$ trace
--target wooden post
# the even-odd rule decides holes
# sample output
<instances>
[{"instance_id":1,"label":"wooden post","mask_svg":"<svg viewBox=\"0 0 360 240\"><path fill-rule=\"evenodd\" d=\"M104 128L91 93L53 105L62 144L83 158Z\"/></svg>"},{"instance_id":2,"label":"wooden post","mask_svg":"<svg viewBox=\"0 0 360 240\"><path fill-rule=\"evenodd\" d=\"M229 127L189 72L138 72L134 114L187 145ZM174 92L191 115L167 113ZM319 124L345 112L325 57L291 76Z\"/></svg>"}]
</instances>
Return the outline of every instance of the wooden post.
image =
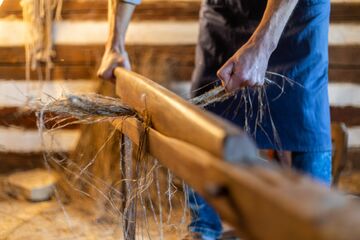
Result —
<instances>
[{"instance_id":1,"label":"wooden post","mask_svg":"<svg viewBox=\"0 0 360 240\"><path fill-rule=\"evenodd\" d=\"M136 230L136 207L137 203L136 190L135 184L133 180L136 180L135 172L135 168L136 162L134 158L134 152L136 148L129 137L123 134L122 133L120 143L120 154L121 152L120 161L122 180L123 208L123 229L124 239L129 240L135 240Z\"/></svg>"}]
</instances>

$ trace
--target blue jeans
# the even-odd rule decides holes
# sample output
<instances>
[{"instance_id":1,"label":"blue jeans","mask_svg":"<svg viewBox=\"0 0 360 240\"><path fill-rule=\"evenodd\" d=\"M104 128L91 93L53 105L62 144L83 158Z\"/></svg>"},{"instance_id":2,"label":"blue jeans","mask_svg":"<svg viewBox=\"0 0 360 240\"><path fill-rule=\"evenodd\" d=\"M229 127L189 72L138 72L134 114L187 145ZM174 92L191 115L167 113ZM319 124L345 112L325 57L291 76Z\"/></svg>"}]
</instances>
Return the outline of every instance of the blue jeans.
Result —
<instances>
[{"instance_id":1,"label":"blue jeans","mask_svg":"<svg viewBox=\"0 0 360 240\"><path fill-rule=\"evenodd\" d=\"M189 189L188 200L192 218L189 227L189 231L199 233L201 234L204 240L214 240L220 237L222 233L222 226L220 217L212 207L206 203L204 199L194 192ZM331 150L327 152L292 152L292 160L293 168L305 174L310 175L314 179L328 186L331 186L332 174L332 155Z\"/></svg>"}]
</instances>

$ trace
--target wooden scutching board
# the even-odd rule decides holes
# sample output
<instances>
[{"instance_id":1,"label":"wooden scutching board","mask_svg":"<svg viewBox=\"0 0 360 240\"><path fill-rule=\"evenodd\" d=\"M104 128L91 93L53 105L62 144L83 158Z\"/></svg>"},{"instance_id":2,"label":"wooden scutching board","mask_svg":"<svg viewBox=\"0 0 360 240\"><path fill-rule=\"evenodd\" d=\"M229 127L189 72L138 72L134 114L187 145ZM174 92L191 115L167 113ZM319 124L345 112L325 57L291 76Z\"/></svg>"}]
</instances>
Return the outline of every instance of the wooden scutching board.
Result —
<instances>
[{"instance_id":1,"label":"wooden scutching board","mask_svg":"<svg viewBox=\"0 0 360 240\"><path fill-rule=\"evenodd\" d=\"M124 103L134 108L137 112L150 117L152 126L157 130L169 137L173 137L192 144L206 150L219 158L234 162L241 161L245 158L256 158L257 152L255 146L249 139L245 133L228 122L222 120L214 115L211 115L190 104L180 97L152 81L142 76L118 67L115 71L118 81L117 80L116 92Z\"/></svg>"},{"instance_id":2,"label":"wooden scutching board","mask_svg":"<svg viewBox=\"0 0 360 240\"><path fill-rule=\"evenodd\" d=\"M143 104L146 98L147 111L151 116L153 126L147 129L148 146L147 151L206 198L217 210L223 219L235 226L239 233L250 239L302 240L307 239L326 240L359 239L360 233L360 205L358 201L346 197L314 182L288 169L283 169L271 164L239 165L227 163L207 148L198 143L196 137L184 139L181 133L169 131L166 124L170 123L176 127L185 124L194 124L193 117L202 118L201 121L214 124L219 133L222 127L225 133L227 123L218 120L214 121L211 116L197 111L187 103L174 96L168 91L159 87L154 83L140 76L124 70L118 69L116 73L117 77L117 91L126 103L137 109L141 116L144 112ZM135 118L116 119L113 124L117 129L127 135L135 144L139 144L140 138L144 136L145 128L144 124ZM217 142L217 138L222 135L214 135L210 132L213 128L203 128L201 134L208 137L207 142ZM164 118L163 113L170 113L171 119ZM199 134L199 129L196 133L186 132L192 136ZM157 110L153 107L161 105L163 107ZM189 115L185 109L193 113ZM128 82L133 79L132 85ZM190 130L183 128L185 132Z\"/></svg>"}]
</instances>

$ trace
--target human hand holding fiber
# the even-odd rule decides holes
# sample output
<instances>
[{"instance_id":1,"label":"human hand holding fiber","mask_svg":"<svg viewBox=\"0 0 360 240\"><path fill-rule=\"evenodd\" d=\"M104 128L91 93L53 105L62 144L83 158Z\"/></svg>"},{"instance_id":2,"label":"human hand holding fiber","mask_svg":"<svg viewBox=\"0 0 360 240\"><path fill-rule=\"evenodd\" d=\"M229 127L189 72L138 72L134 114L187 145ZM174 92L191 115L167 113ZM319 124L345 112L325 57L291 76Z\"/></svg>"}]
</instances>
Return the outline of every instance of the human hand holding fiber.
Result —
<instances>
[{"instance_id":1,"label":"human hand holding fiber","mask_svg":"<svg viewBox=\"0 0 360 240\"><path fill-rule=\"evenodd\" d=\"M217 74L219 78L222 82L226 90L230 92L240 89L240 88L249 86L250 87L260 86L264 84L265 75L267 68L270 54L254 44L250 43L247 43L236 52L222 67Z\"/></svg>"}]
</instances>

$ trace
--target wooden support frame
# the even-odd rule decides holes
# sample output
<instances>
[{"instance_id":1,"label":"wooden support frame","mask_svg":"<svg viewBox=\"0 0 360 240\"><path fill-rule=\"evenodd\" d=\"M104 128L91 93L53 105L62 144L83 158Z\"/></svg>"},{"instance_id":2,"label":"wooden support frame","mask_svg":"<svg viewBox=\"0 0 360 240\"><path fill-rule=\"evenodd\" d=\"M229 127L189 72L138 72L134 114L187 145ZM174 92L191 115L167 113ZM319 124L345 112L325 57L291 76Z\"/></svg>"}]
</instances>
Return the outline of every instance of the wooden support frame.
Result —
<instances>
[{"instance_id":1,"label":"wooden support frame","mask_svg":"<svg viewBox=\"0 0 360 240\"><path fill-rule=\"evenodd\" d=\"M123 102L136 108L140 113L144 110L140 101L144 101L144 94L155 99L159 104L153 103L147 111L151 116L153 127L147 129L148 153L154 156L163 164L184 180L214 206L223 218L234 226L240 234L250 239L302 240L307 239L331 240L340 239L359 239L360 229L356 226L360 225L360 205L358 201L350 199L340 194L330 190L288 169L283 169L270 163L256 164L234 164L223 161L206 147L202 148L197 139L189 139L162 126L164 119L156 115L163 115L153 108L163 103L167 112L169 107L179 108L183 111L193 111L193 115L197 113L192 105L175 97L168 91L159 87L153 88L154 83L130 72L117 70L116 72L118 77L117 86L118 93L122 98L128 88L127 84L132 80L131 86L136 86L135 91L127 95ZM136 118L116 119L113 124L116 128L128 136L137 145L145 132L145 125ZM211 115L199 115L207 121L217 124L218 118L214 122ZM178 118L168 119L167 125L171 123L176 125L181 123ZM219 135L207 135L213 139ZM168 101L172 101L172 105L168 106ZM187 123L193 122L188 119ZM228 124L223 122L223 126Z\"/></svg>"},{"instance_id":2,"label":"wooden support frame","mask_svg":"<svg viewBox=\"0 0 360 240\"><path fill-rule=\"evenodd\" d=\"M151 119L151 123L155 129L167 136L175 138L192 144L206 150L219 158L233 162L237 162L247 158L256 158L257 152L255 145L250 140L244 132L227 122L214 115L210 117L208 113L190 104L178 96L152 81L142 76L118 67L114 72L118 80L116 88L116 92L123 102L132 107L141 114L147 114Z\"/></svg>"}]
</instances>

